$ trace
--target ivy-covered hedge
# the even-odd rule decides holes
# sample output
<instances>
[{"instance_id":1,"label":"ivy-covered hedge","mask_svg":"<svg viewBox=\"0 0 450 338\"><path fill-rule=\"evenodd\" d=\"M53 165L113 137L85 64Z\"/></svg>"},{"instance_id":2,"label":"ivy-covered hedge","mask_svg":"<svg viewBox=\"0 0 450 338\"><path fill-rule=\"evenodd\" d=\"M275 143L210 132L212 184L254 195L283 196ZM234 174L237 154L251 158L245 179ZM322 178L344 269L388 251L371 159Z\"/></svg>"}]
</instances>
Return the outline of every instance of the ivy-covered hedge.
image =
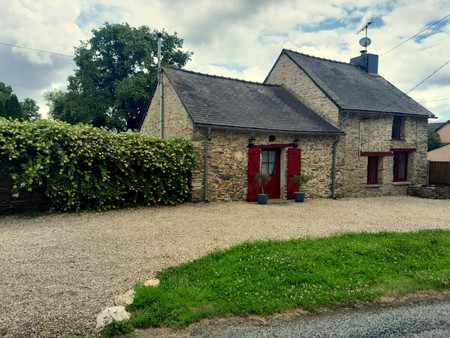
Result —
<instances>
[{"instance_id":1,"label":"ivy-covered hedge","mask_svg":"<svg viewBox=\"0 0 450 338\"><path fill-rule=\"evenodd\" d=\"M81 124L74 126L62 122L52 121L22 122L0 118L0 165L6 165L13 182L12 197L18 197L20 191L31 191L35 185L46 185L46 194L50 199L52 208L56 210L101 210L138 205L147 205L158 204L173 205L183 201L189 196L189 184L190 174L195 165L195 157L191 144L180 139L167 140L145 137L136 133L126 134L115 134L105 129L100 129Z\"/></svg>"}]
</instances>

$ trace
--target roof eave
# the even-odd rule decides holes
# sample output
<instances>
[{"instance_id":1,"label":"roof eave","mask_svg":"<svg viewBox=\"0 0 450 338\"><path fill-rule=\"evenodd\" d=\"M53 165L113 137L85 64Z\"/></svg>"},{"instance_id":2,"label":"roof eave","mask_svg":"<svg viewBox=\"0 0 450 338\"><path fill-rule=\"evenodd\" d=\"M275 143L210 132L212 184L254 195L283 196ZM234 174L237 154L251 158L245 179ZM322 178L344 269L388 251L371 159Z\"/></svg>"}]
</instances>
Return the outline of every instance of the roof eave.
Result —
<instances>
[{"instance_id":1,"label":"roof eave","mask_svg":"<svg viewBox=\"0 0 450 338\"><path fill-rule=\"evenodd\" d=\"M435 130L436 132L445 126L445 125L450 124L450 120L449 120L445 122L444 122L436 129ZM436 116L435 118L437 118Z\"/></svg>"},{"instance_id":2,"label":"roof eave","mask_svg":"<svg viewBox=\"0 0 450 338\"><path fill-rule=\"evenodd\" d=\"M341 109L340 112L342 113L357 114L361 114L382 115L386 115L401 116L405 117L426 118L437 118L431 113L426 115L424 114L411 114L399 112L390 112L374 110L367 110L347 109Z\"/></svg>"},{"instance_id":3,"label":"roof eave","mask_svg":"<svg viewBox=\"0 0 450 338\"><path fill-rule=\"evenodd\" d=\"M306 131L284 130L277 129L261 128L234 126L222 125L210 124L194 123L194 127L199 128L210 128L226 130L252 131L253 132L267 132L283 134L291 133L292 134L315 135L324 135L335 136L341 134L345 134L338 130L334 131Z\"/></svg>"}]
</instances>

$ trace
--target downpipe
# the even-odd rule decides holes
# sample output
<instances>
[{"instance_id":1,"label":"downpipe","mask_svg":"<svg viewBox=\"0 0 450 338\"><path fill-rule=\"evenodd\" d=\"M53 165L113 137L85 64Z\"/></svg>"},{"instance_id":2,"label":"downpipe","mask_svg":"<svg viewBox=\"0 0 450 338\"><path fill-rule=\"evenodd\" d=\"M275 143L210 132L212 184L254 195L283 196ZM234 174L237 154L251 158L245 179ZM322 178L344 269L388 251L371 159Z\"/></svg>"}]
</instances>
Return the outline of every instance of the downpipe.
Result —
<instances>
[{"instance_id":1,"label":"downpipe","mask_svg":"<svg viewBox=\"0 0 450 338\"><path fill-rule=\"evenodd\" d=\"M157 52L158 57L157 76L157 83L159 84L160 90L160 138L164 140L164 94L162 77L161 58L161 44L162 34L158 32L158 48Z\"/></svg>"},{"instance_id":2,"label":"downpipe","mask_svg":"<svg viewBox=\"0 0 450 338\"><path fill-rule=\"evenodd\" d=\"M207 134L204 141L204 202L208 202L208 154L208 139L211 135L211 127L207 127Z\"/></svg>"}]
</instances>

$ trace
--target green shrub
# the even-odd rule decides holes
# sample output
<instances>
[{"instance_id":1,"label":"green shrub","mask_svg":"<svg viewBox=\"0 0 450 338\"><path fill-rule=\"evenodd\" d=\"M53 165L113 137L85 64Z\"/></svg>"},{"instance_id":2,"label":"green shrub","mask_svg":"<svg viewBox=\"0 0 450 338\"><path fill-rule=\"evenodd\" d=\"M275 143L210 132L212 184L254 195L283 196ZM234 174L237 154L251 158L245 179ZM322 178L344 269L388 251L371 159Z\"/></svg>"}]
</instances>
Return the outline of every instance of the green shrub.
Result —
<instances>
[{"instance_id":1,"label":"green shrub","mask_svg":"<svg viewBox=\"0 0 450 338\"><path fill-rule=\"evenodd\" d=\"M25 190L32 191L33 187L39 185L46 185L46 194L50 199L52 208L56 210L101 210L139 205L149 205L156 204L173 205L183 201L189 196L189 181L191 172L195 164L195 158L191 143L178 139L168 140L146 137L136 133L126 134L115 134L107 130L80 124L74 126L58 121L21 122L0 118L0 163L5 163L13 181L12 197L18 197L20 191Z\"/></svg>"},{"instance_id":2,"label":"green shrub","mask_svg":"<svg viewBox=\"0 0 450 338\"><path fill-rule=\"evenodd\" d=\"M113 322L109 324L106 328L102 330L101 335L102 333L102 337L109 337L122 335L133 332L133 327L127 322L118 322L114 320Z\"/></svg>"}]
</instances>

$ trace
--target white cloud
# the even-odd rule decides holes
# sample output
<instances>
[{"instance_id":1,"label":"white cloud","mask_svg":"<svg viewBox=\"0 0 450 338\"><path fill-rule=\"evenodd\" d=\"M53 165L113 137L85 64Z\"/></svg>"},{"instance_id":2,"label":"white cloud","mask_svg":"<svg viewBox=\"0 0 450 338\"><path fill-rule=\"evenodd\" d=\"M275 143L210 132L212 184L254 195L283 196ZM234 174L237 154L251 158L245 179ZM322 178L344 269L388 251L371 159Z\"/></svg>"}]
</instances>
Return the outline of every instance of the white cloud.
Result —
<instances>
[{"instance_id":1,"label":"white cloud","mask_svg":"<svg viewBox=\"0 0 450 338\"><path fill-rule=\"evenodd\" d=\"M283 47L325 58L348 62L351 57L357 56L362 48L358 43L363 34L355 35L356 31L369 19L374 18L374 22L369 29L369 37L373 40L368 52L381 54L449 12L447 0L403 0L388 3L384 0L317 0L313 1L277 0L252 1L238 0L219 1L211 0L129 0L83 0L61 1L41 0L29 1L11 0L0 14L0 41L63 53L73 53L73 46L79 45L79 41L89 38L91 29L105 22L127 22L133 26L145 25L158 29L164 28L170 33L177 31L179 36L185 39L185 49L195 52L186 69L254 81L263 81ZM409 41L400 47L380 57L380 74L403 91L410 89L446 61L450 54L450 25L448 19L444 26L440 25L440 32L415 41ZM74 67L55 63L56 57L22 50L14 50L14 55L21 55L31 64L54 64L48 80L34 83L35 89L49 89L52 85L64 83ZM414 98L425 100L432 97L437 87L450 94L450 64L410 94ZM450 119L450 101L431 101L423 104L444 119ZM7 72L5 77L2 70L0 81L7 83L14 75ZM11 57L7 62L15 62Z\"/></svg>"},{"instance_id":2,"label":"white cloud","mask_svg":"<svg viewBox=\"0 0 450 338\"><path fill-rule=\"evenodd\" d=\"M30 48L50 51L58 53L72 55L73 51L74 42L84 37L80 29L75 23L76 18L80 15L81 8L77 1L54 1L50 0L32 1L13 0L8 2L8 6L3 6L0 16L1 27L0 34L0 41L8 43ZM49 54L36 52L18 48L13 48L13 53L22 54L30 63L39 64L52 64L52 58Z\"/></svg>"}]
</instances>

